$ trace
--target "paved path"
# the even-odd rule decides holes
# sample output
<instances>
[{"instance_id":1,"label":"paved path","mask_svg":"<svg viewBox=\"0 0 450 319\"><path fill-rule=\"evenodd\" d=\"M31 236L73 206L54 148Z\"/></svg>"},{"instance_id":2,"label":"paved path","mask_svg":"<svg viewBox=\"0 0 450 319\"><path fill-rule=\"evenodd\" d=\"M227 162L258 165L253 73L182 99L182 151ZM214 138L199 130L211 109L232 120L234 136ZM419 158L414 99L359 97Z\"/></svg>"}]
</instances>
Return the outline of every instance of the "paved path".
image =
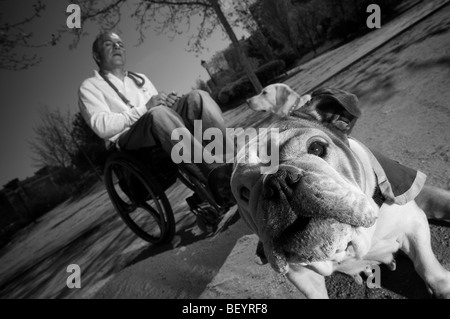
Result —
<instances>
[{"instance_id":1,"label":"paved path","mask_svg":"<svg viewBox=\"0 0 450 319\"><path fill-rule=\"evenodd\" d=\"M297 74L284 82L299 93L305 93L310 92L360 60L392 39L404 32L436 11L449 4L450 0L434 0L432 1L424 1L420 4L407 11L397 18L364 36L319 56L296 68L292 72ZM245 127L249 126L256 127L266 124L270 121L269 117L255 113L245 105L228 111L225 116L228 127Z\"/></svg>"}]
</instances>

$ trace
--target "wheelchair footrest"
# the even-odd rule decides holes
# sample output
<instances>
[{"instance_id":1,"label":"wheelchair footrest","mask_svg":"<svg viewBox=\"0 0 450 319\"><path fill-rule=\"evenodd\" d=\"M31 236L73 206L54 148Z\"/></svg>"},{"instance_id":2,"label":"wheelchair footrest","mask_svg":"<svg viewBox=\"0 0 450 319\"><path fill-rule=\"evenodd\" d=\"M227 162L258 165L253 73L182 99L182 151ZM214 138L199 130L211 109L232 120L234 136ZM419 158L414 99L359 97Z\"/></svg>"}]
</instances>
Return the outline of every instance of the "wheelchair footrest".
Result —
<instances>
[{"instance_id":1,"label":"wheelchair footrest","mask_svg":"<svg viewBox=\"0 0 450 319\"><path fill-rule=\"evenodd\" d=\"M211 206L208 202L202 201L198 195L195 193L186 199L191 211L197 218L197 222L199 227L204 231L214 231L218 224L219 224L222 217L225 212L217 212L215 208Z\"/></svg>"}]
</instances>

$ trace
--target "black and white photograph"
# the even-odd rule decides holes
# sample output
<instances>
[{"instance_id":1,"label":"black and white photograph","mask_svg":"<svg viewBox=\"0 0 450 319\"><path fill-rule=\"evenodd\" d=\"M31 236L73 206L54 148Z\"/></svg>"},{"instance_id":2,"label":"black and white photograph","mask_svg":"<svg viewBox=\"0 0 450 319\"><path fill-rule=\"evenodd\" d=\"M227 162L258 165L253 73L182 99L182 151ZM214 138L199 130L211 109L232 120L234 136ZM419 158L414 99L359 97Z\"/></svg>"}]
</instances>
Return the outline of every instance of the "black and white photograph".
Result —
<instances>
[{"instance_id":1,"label":"black and white photograph","mask_svg":"<svg viewBox=\"0 0 450 319\"><path fill-rule=\"evenodd\" d=\"M304 299L450 299L450 0L51 0L1 1L0 6L0 72L2 109L0 124L0 299L161 299L177 301L168 311L177 316L276 316L274 301Z\"/></svg>"}]
</instances>

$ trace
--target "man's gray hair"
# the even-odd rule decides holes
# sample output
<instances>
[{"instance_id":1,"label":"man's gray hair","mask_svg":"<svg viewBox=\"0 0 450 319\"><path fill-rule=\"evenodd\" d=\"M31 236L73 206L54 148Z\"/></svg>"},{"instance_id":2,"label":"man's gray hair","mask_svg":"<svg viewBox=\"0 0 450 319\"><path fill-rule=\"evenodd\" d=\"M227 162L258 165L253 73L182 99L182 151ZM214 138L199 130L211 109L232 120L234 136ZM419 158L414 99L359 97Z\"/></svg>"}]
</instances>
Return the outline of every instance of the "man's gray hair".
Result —
<instances>
[{"instance_id":1,"label":"man's gray hair","mask_svg":"<svg viewBox=\"0 0 450 319\"><path fill-rule=\"evenodd\" d=\"M92 52L93 56L94 56L100 52L100 50L102 43L102 38L106 36L114 33L117 34L119 34L113 31L102 30L98 35L97 35L92 45ZM98 61L94 59L98 67L99 66L100 66Z\"/></svg>"}]
</instances>

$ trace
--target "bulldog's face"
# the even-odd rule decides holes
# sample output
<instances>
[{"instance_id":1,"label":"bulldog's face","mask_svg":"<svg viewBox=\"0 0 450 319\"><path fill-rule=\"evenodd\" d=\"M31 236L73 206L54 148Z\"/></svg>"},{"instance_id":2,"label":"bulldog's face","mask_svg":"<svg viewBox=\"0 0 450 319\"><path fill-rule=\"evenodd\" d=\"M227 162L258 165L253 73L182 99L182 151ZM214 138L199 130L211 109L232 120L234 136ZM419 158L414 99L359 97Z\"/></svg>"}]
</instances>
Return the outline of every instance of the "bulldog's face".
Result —
<instances>
[{"instance_id":1,"label":"bulldog's face","mask_svg":"<svg viewBox=\"0 0 450 319\"><path fill-rule=\"evenodd\" d=\"M231 182L233 194L237 200L242 217L263 243L266 256L274 269L286 274L290 263L309 265L317 262L338 260L341 255L351 248L356 256L365 254L354 239L359 229L373 226L377 218L378 208L371 198L374 190L366 190L364 171L360 161L350 148L347 136L353 119L342 117L342 106L336 99L334 105L326 94L316 94L308 105L297 116L279 122L279 168L272 174L261 174L261 164L240 163L235 166ZM238 156L238 164L240 156L253 157L258 155L248 153L257 148L243 148ZM329 116L332 109L341 117ZM325 102L327 107L322 107Z\"/></svg>"}]
</instances>

